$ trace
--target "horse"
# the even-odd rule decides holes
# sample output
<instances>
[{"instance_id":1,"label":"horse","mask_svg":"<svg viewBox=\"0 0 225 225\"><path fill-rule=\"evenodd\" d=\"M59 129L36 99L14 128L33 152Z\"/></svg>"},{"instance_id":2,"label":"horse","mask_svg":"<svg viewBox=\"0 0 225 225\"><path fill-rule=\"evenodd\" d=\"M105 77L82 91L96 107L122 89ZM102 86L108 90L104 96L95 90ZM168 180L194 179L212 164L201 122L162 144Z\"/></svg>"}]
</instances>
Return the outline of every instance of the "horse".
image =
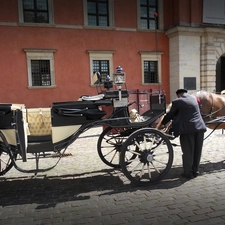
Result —
<instances>
[{"instance_id":1,"label":"horse","mask_svg":"<svg viewBox=\"0 0 225 225\"><path fill-rule=\"evenodd\" d=\"M205 123L208 128L213 129L225 129L225 95L221 94L218 94L202 90L197 92L192 93L192 95L196 96L197 100L199 104L200 112Z\"/></svg>"},{"instance_id":2,"label":"horse","mask_svg":"<svg viewBox=\"0 0 225 225\"><path fill-rule=\"evenodd\" d=\"M191 95L195 96L197 101L198 102L201 115L207 127L214 130L217 129L225 129L225 97L224 93L218 94L207 91L202 90L195 92L191 93ZM164 133L168 133L170 128L172 124L170 121L163 129ZM161 122L164 116L162 116L158 121L156 128L161 130ZM170 103L167 108L166 111L167 112L169 111L172 105L172 103Z\"/></svg>"}]
</instances>

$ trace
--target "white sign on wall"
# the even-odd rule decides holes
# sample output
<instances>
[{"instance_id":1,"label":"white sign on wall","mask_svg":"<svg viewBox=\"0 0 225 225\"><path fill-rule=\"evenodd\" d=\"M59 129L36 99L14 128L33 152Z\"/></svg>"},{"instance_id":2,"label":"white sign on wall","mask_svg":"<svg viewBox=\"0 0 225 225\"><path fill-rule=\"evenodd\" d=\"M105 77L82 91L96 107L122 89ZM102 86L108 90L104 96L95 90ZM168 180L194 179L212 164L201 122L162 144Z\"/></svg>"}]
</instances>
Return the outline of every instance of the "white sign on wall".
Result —
<instances>
[{"instance_id":1,"label":"white sign on wall","mask_svg":"<svg viewBox=\"0 0 225 225\"><path fill-rule=\"evenodd\" d=\"M203 3L203 22L206 23L221 24L225 24L225 0L204 0Z\"/></svg>"}]
</instances>

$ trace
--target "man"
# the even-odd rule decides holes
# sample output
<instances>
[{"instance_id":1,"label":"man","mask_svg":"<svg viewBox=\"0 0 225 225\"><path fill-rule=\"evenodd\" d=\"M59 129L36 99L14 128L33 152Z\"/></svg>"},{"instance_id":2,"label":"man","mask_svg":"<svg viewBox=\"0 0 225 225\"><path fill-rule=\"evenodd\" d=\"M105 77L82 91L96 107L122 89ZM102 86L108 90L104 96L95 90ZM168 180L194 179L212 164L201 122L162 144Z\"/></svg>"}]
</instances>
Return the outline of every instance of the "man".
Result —
<instances>
[{"instance_id":1,"label":"man","mask_svg":"<svg viewBox=\"0 0 225 225\"><path fill-rule=\"evenodd\" d=\"M172 128L175 136L180 136L180 140L181 148L183 153L182 157L183 165L183 172L182 176L186 178L191 179L197 177L199 173L199 166L201 157L204 135L205 130L206 132L206 127L204 122L201 116L198 103L196 97L191 95L187 94L187 90L183 89L178 89L176 92L178 98L172 101L172 105L170 111L166 114L161 123L157 128L160 129L163 125L167 124L172 119Z\"/></svg>"}]
</instances>

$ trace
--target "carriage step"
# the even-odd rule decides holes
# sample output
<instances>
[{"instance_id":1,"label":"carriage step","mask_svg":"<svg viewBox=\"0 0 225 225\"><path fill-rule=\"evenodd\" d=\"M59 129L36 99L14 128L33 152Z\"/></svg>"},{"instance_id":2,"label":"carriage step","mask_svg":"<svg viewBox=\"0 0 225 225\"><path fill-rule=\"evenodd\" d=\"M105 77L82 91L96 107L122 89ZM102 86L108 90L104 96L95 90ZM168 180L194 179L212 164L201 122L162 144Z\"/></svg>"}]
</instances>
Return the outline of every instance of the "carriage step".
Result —
<instances>
[{"instance_id":1,"label":"carriage step","mask_svg":"<svg viewBox=\"0 0 225 225\"><path fill-rule=\"evenodd\" d=\"M72 153L67 153L59 154L61 153L57 153L51 156L51 157L55 158L60 157L65 157L72 156Z\"/></svg>"}]
</instances>

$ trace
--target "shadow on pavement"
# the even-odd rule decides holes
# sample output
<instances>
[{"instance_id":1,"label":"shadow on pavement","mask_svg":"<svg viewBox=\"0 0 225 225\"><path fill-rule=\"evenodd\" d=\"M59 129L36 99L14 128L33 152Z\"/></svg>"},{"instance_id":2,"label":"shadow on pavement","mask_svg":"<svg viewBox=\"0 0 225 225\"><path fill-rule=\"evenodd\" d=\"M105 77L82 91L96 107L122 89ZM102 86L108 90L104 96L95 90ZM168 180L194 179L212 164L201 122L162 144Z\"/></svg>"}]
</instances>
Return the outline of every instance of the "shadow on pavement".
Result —
<instances>
[{"instance_id":1,"label":"shadow on pavement","mask_svg":"<svg viewBox=\"0 0 225 225\"><path fill-rule=\"evenodd\" d=\"M58 176L48 177L44 176L12 178L0 178L0 205L3 206L31 204L38 204L37 209L53 207L58 203L70 201L83 200L89 199L93 195L97 196L108 195L125 192L133 192L137 190L144 190L167 189L178 187L187 181L187 180L180 178L180 174L182 171L182 167L172 167L165 178L159 183L155 185L145 186L135 186L131 184L126 184L121 180L125 177L120 171L111 169L91 172L87 174L81 174ZM210 173L216 173L225 170L225 164L223 160L221 162L201 164L201 168L205 174Z\"/></svg>"}]
</instances>

